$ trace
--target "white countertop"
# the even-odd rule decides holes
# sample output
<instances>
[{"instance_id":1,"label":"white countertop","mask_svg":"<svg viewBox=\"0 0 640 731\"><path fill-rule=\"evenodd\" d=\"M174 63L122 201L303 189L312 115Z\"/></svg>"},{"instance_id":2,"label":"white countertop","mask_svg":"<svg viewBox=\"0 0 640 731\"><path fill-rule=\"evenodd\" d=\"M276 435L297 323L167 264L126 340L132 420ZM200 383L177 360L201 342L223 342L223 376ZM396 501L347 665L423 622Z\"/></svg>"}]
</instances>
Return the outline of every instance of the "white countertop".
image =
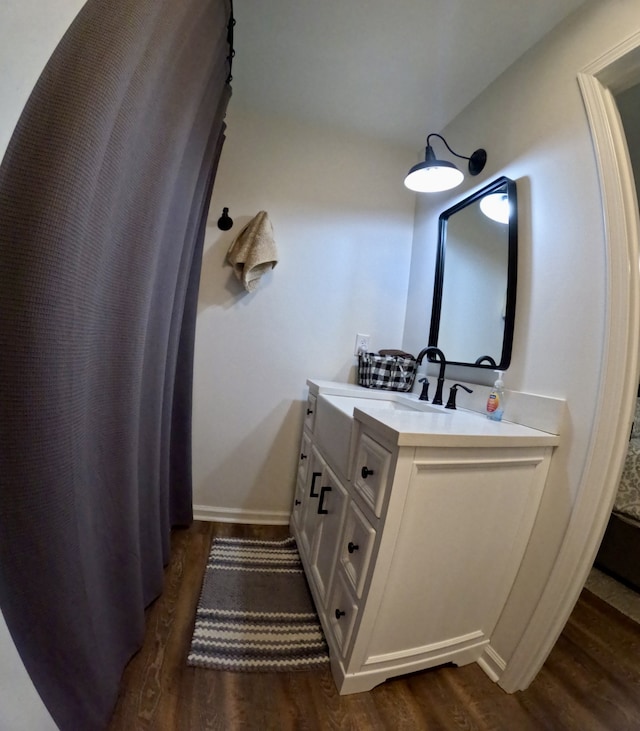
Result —
<instances>
[{"instance_id":1,"label":"white countertop","mask_svg":"<svg viewBox=\"0 0 640 731\"><path fill-rule=\"evenodd\" d=\"M435 446L444 447L485 447L556 446L560 436L504 420L497 422L487 419L484 414L459 408L453 410L427 402L419 401L417 394L369 389L351 384L309 379L307 383L311 392L323 396L352 397L342 402L338 399L330 399L333 405L353 412L354 418L380 434L387 440L398 446L421 447ZM410 408L397 410L387 402L396 402L401 409L403 404ZM388 403L377 406L374 400L381 400ZM357 400L363 400L360 406Z\"/></svg>"}]
</instances>

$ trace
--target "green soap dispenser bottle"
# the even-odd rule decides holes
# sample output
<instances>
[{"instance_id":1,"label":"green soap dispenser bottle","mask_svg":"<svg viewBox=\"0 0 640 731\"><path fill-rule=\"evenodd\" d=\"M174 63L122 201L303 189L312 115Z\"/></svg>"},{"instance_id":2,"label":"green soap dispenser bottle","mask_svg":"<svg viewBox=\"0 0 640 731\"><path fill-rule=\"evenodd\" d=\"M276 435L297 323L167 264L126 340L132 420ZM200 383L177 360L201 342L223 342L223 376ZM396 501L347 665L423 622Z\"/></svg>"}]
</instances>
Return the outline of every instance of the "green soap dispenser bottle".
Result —
<instances>
[{"instance_id":1,"label":"green soap dispenser bottle","mask_svg":"<svg viewBox=\"0 0 640 731\"><path fill-rule=\"evenodd\" d=\"M493 388L489 395L486 406L487 418L496 421L501 421L504 413L504 383L502 379L503 372L496 369L496 374L498 375Z\"/></svg>"}]
</instances>

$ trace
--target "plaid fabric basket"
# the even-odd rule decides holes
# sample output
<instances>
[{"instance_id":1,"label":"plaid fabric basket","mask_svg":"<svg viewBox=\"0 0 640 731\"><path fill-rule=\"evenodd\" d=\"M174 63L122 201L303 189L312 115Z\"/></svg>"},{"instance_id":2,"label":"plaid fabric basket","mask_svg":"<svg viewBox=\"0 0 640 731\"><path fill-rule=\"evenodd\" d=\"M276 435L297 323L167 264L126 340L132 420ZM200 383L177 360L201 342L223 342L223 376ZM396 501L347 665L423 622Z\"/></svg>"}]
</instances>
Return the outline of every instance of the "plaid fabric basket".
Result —
<instances>
[{"instance_id":1,"label":"plaid fabric basket","mask_svg":"<svg viewBox=\"0 0 640 731\"><path fill-rule=\"evenodd\" d=\"M370 388L399 391L408 391L412 388L417 368L417 364L415 358L407 356L393 355L381 355L373 353L363 353L359 355L358 374L358 381L359 385Z\"/></svg>"}]
</instances>

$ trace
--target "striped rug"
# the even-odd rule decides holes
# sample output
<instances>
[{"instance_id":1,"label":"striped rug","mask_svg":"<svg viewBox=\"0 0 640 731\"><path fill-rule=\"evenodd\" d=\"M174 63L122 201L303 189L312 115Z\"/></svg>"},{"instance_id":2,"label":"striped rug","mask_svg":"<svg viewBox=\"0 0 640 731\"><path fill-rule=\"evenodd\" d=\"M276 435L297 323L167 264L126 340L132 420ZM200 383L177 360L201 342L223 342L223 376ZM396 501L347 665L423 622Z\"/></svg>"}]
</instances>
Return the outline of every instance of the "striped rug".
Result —
<instances>
[{"instance_id":1,"label":"striped rug","mask_svg":"<svg viewBox=\"0 0 640 731\"><path fill-rule=\"evenodd\" d=\"M294 538L278 541L263 541L232 538L215 538L212 544L199 601L191 647L187 662L191 665L215 669L250 672L307 670L325 665L329 661L328 650L306 581Z\"/></svg>"}]
</instances>

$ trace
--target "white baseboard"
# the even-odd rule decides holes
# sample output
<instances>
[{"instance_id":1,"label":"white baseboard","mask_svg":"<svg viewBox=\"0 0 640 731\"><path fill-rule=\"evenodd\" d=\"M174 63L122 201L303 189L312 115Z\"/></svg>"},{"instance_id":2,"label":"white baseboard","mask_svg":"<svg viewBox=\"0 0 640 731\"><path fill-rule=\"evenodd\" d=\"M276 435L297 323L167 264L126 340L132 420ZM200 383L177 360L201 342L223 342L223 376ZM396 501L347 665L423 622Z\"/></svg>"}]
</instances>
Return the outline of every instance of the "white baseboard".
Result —
<instances>
[{"instance_id":1,"label":"white baseboard","mask_svg":"<svg viewBox=\"0 0 640 731\"><path fill-rule=\"evenodd\" d=\"M281 511L266 511L224 508L215 507L200 505L193 505L194 520L247 524L276 525L289 525L290 513Z\"/></svg>"},{"instance_id":2,"label":"white baseboard","mask_svg":"<svg viewBox=\"0 0 640 731\"><path fill-rule=\"evenodd\" d=\"M493 682L498 682L506 667L506 661L489 645L485 647L481 656L477 661L478 664Z\"/></svg>"}]
</instances>

